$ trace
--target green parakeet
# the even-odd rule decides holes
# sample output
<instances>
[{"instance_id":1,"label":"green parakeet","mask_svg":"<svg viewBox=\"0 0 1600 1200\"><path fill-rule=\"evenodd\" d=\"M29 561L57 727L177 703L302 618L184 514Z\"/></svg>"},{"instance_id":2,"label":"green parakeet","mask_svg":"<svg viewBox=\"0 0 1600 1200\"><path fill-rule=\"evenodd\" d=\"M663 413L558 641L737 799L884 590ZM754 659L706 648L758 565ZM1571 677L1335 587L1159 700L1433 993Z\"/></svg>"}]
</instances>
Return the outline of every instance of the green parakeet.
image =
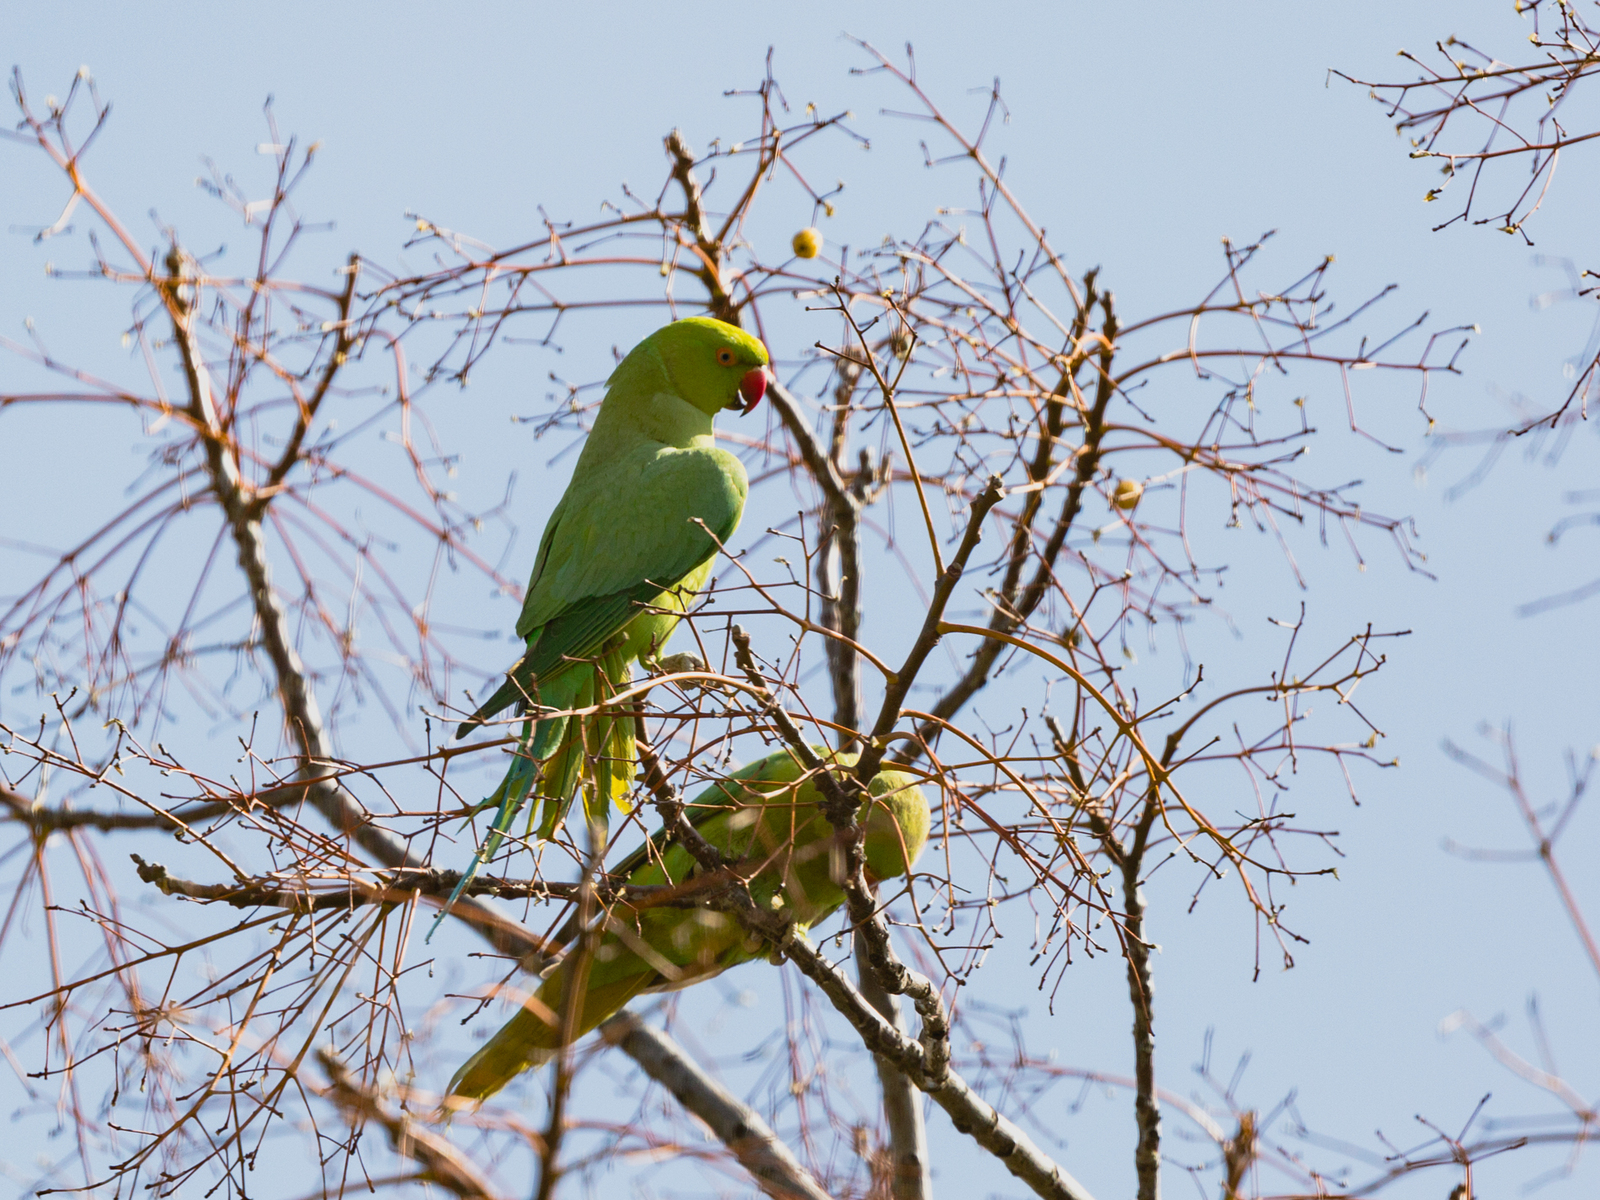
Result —
<instances>
[{"instance_id":1,"label":"green parakeet","mask_svg":"<svg viewBox=\"0 0 1600 1200\"><path fill-rule=\"evenodd\" d=\"M516 631L528 648L498 689L458 728L458 738L507 708L560 712L592 707L629 686L635 661L658 654L710 572L718 542L726 542L739 524L747 492L747 474L737 458L713 443L713 416L728 407L751 411L765 391L768 353L758 340L729 323L697 316L666 325L637 345L614 370L571 480L544 529ZM544 798L537 836L552 836L581 784L590 818L604 821L612 803L625 805L635 770L634 718L601 714L579 718L528 716L504 780L478 808L497 808L491 828L433 929L482 863L491 858L532 793Z\"/></svg>"},{"instance_id":2,"label":"green parakeet","mask_svg":"<svg viewBox=\"0 0 1600 1200\"><path fill-rule=\"evenodd\" d=\"M839 876L844 862L832 825L819 810L820 792L799 762L785 748L711 786L687 806L686 816L725 857L755 872L748 885L755 903L787 914L802 929L823 920L844 902ZM602 918L601 933L590 960L575 1037L589 1032L640 993L682 989L768 952L762 939L746 932L732 915L711 910L617 903ZM570 951L546 975L536 992L457 1072L448 1089L456 1096L481 1101L501 1089L515 1076L552 1058L561 1043L561 1009L574 956ZM860 815L866 826L865 857L870 882L906 875L926 844L930 820L927 798L907 773L884 769L872 781ZM681 885L700 872L691 854L661 833L613 869L631 885ZM843 768L853 765L856 756L817 749L818 756ZM578 935L574 918L559 937L570 946Z\"/></svg>"}]
</instances>

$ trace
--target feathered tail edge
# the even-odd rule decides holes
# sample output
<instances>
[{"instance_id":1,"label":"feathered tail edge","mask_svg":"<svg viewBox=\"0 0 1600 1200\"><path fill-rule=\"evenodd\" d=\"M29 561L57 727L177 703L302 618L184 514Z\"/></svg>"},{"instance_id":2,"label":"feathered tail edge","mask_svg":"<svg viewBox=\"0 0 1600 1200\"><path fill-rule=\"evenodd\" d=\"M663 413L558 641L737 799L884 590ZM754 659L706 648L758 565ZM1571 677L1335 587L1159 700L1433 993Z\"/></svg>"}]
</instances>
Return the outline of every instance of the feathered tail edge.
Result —
<instances>
[{"instance_id":1,"label":"feathered tail edge","mask_svg":"<svg viewBox=\"0 0 1600 1200\"><path fill-rule=\"evenodd\" d=\"M497 811L489 832L428 930L426 945L483 864L493 858L531 794L541 798L540 806L529 815L529 834L539 840L550 840L561 825L581 784L587 821L605 830L612 807L628 812L637 759L634 715L607 708L581 719L561 715L525 720L505 778L473 812L494 806ZM632 683L630 667L619 646L602 655L594 665L577 667L558 676L537 699L542 707L576 711L607 703Z\"/></svg>"},{"instance_id":2,"label":"feathered tail edge","mask_svg":"<svg viewBox=\"0 0 1600 1200\"><path fill-rule=\"evenodd\" d=\"M580 1009L570 1031L573 1041L586 1035L661 977L650 968L598 983L591 974L579 995L567 996L568 973L574 961L570 955L560 960L546 975L535 993L523 996L519 1010L454 1073L445 1094L482 1103L523 1072L548 1062L563 1048L564 1004L577 1003Z\"/></svg>"}]
</instances>

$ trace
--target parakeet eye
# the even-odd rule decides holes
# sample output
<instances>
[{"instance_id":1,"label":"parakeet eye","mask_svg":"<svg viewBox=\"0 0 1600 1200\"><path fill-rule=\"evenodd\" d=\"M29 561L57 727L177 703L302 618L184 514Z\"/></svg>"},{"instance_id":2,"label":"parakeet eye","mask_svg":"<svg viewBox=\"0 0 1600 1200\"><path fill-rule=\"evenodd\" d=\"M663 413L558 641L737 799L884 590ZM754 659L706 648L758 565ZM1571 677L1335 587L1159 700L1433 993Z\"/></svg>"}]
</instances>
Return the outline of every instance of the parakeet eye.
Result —
<instances>
[{"instance_id":1,"label":"parakeet eye","mask_svg":"<svg viewBox=\"0 0 1600 1200\"><path fill-rule=\"evenodd\" d=\"M734 364L736 357L732 349L724 348L717 351L716 359L719 364L725 366L730 366Z\"/></svg>"}]
</instances>

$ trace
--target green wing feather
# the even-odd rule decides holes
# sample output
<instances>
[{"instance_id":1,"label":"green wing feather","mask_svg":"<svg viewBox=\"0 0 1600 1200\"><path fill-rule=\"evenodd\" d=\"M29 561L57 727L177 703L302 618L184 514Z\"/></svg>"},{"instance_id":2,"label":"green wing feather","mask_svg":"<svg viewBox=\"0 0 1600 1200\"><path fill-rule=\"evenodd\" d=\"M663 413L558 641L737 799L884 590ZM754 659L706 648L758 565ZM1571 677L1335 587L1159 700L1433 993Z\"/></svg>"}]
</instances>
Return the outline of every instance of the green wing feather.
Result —
<instances>
[{"instance_id":1,"label":"green wing feather","mask_svg":"<svg viewBox=\"0 0 1600 1200\"><path fill-rule=\"evenodd\" d=\"M536 701L539 680L549 681L560 673L571 660L591 659L665 589L649 580L625 591L586 600L567 609L545 625L495 693L458 727L457 737L464 737L472 728L514 704Z\"/></svg>"},{"instance_id":2,"label":"green wing feather","mask_svg":"<svg viewBox=\"0 0 1600 1200\"><path fill-rule=\"evenodd\" d=\"M535 682L565 668L570 659L590 658L711 557L736 529L747 490L743 468L733 456L719 449L695 447L688 450L657 450L647 455L625 455L618 471L604 474L619 487L573 486L547 528L516 630L530 645L499 688L459 727L457 736L515 703L532 699Z\"/></svg>"},{"instance_id":3,"label":"green wing feather","mask_svg":"<svg viewBox=\"0 0 1600 1200\"><path fill-rule=\"evenodd\" d=\"M518 636L527 637L577 604L628 590L649 579L668 587L716 552L716 544L705 530L724 542L736 529L748 488L743 467L732 454L712 446L666 447L649 443L618 455L604 471L589 472L586 479L574 479L535 572L517 626Z\"/></svg>"}]
</instances>

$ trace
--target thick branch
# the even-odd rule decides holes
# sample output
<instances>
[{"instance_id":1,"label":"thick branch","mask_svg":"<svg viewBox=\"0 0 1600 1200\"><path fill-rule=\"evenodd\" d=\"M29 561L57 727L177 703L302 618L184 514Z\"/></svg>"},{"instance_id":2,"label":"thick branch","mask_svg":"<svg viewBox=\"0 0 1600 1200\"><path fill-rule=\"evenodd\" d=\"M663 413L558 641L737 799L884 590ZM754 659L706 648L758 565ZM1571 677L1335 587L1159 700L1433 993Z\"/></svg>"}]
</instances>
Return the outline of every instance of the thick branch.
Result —
<instances>
[{"instance_id":1,"label":"thick branch","mask_svg":"<svg viewBox=\"0 0 1600 1200\"><path fill-rule=\"evenodd\" d=\"M1032 1142L1023 1131L980 1097L950 1066L950 1023L943 1001L930 980L899 962L861 871L858 823L853 805L840 833L857 833L845 846L855 851L855 869L845 880L847 903L854 918L860 895L866 895L865 911L855 924L858 966L876 976L887 993L911 997L923 1025L915 1040L889 1022L782 914L756 906L746 887L730 888L713 902L786 956L819 987L860 1036L864 1046L947 1109L958 1131L968 1134L1039 1195L1054 1200L1092 1200L1088 1192ZM812 771L826 808L848 795L820 761L767 688L754 664L747 636L735 626L736 657L750 679L767 715L779 726L790 749ZM706 870L726 868L727 863L683 817L681 795L665 778L654 752L642 742L639 749L647 786L652 790L665 823ZM945 577L956 578L977 539L973 532L999 497L999 481L991 481L987 506L973 514L972 525ZM941 612L949 591L935 597L935 610Z\"/></svg>"},{"instance_id":2,"label":"thick branch","mask_svg":"<svg viewBox=\"0 0 1600 1200\"><path fill-rule=\"evenodd\" d=\"M848 485L804 418L799 402L782 383L775 380L769 383L766 394L769 401L777 412L785 429L794 440L805 465L822 490L827 504L850 504L852 499Z\"/></svg>"},{"instance_id":3,"label":"thick branch","mask_svg":"<svg viewBox=\"0 0 1600 1200\"><path fill-rule=\"evenodd\" d=\"M1144 928L1146 906L1139 875L1142 865L1142 845L1160 800L1150 798L1136 836L1139 851L1127 854L1121 864L1127 970L1130 998L1134 1014L1133 1031L1136 1088L1135 1112L1139 1135L1134 1159L1139 1185L1138 1200L1159 1200L1161 1120L1154 1075L1153 987L1150 956Z\"/></svg>"},{"instance_id":4,"label":"thick branch","mask_svg":"<svg viewBox=\"0 0 1600 1200\"><path fill-rule=\"evenodd\" d=\"M983 522L1004 494L999 477L993 477L973 505L965 533L954 557L937 582L921 632L899 672L890 678L871 740L858 759L853 775L841 782L827 771L766 685L752 655L748 637L736 625L732 630L737 662L750 681L765 714L772 720L796 757L811 772L824 799L822 810L845 841L843 887L863 969L871 972L887 994L911 996L924 1025L919 1039L928 1054L919 1060L918 1069L935 1082L943 1077L949 1057L948 1018L937 990L928 979L906 967L896 955L865 874L864 829L858 819L859 800L878 771L883 759L887 736L899 719L902 701L940 636L941 618L970 557L981 538Z\"/></svg>"},{"instance_id":5,"label":"thick branch","mask_svg":"<svg viewBox=\"0 0 1600 1200\"><path fill-rule=\"evenodd\" d=\"M786 928L777 946L806 976L816 983L857 1031L867 1048L893 1065L946 1110L957 1130L972 1137L979 1145L1001 1160L1008 1170L1040 1196L1053 1200L1093 1200L1089 1192L1046 1154L1023 1131L980 1096L956 1072L927 1052L927 1025L920 1043L893 1027L863 995L792 926ZM769 924L764 914L758 914L759 924ZM948 1026L944 1030L944 1046L948 1047ZM935 993L933 1003L943 1008Z\"/></svg>"},{"instance_id":6,"label":"thick branch","mask_svg":"<svg viewBox=\"0 0 1600 1200\"><path fill-rule=\"evenodd\" d=\"M965 533L954 556L937 581L921 631L898 672L888 680L880 712L855 767L854 780L862 792L879 771L888 745L886 737L900 720L902 704L926 660L938 642L943 614L972 554L981 539L984 521L1004 494L999 476L992 476L983 492L972 504ZM929 1005L938 1005L937 992L928 981L908 970L896 957L865 876L864 837L853 806L834 805L827 814L837 829L853 828L856 835L847 846L845 890L847 906L856 930L858 951L864 953L865 963L888 993L912 995L923 1018L925 1038L933 1015Z\"/></svg>"},{"instance_id":7,"label":"thick branch","mask_svg":"<svg viewBox=\"0 0 1600 1200\"><path fill-rule=\"evenodd\" d=\"M497 1200L497 1194L469 1156L442 1136L419 1124L384 1102L377 1092L363 1085L330 1047L318 1050L318 1056L330 1079L332 1097L348 1114L353 1126L364 1120L376 1120L386 1130L392 1149L422 1166L424 1179L465 1200Z\"/></svg>"},{"instance_id":8,"label":"thick branch","mask_svg":"<svg viewBox=\"0 0 1600 1200\"><path fill-rule=\"evenodd\" d=\"M233 804L225 801L207 802L165 813L158 811L122 813L37 806L18 793L0 785L0 805L4 806L10 819L28 826L39 834L83 828L91 828L104 832L123 830L177 829L237 811Z\"/></svg>"},{"instance_id":9,"label":"thick branch","mask_svg":"<svg viewBox=\"0 0 1600 1200\"><path fill-rule=\"evenodd\" d=\"M881 1085L885 1117L889 1132L890 1166L890 1194L893 1200L931 1200L932 1190L926 1123L915 1083L889 1060L875 1055L874 1061ZM862 994L901 1035L907 1032L898 998L888 994L858 959L859 985Z\"/></svg>"},{"instance_id":10,"label":"thick branch","mask_svg":"<svg viewBox=\"0 0 1600 1200\"><path fill-rule=\"evenodd\" d=\"M725 1092L663 1032L648 1025L634 1013L624 1010L603 1023L598 1030L605 1041L626 1051L652 1078L704 1121L714 1136L724 1143L767 1195L777 1200L828 1200L828 1196L756 1111ZM713 1103L705 1103L706 1096L716 1097Z\"/></svg>"},{"instance_id":11,"label":"thick branch","mask_svg":"<svg viewBox=\"0 0 1600 1200\"><path fill-rule=\"evenodd\" d=\"M246 813L257 807L289 808L306 799L308 786L302 781L283 784L218 800L190 800L182 807L165 809L145 799L146 811L124 812L44 806L36 804L13 790L0 786L0 806L10 811L0 814L43 834L89 827L102 832L149 830L174 830L191 831L197 825L224 817ZM325 775L318 783L331 782Z\"/></svg>"},{"instance_id":12,"label":"thick branch","mask_svg":"<svg viewBox=\"0 0 1600 1200\"><path fill-rule=\"evenodd\" d=\"M708 294L707 303L714 317L732 324L739 324L737 308L722 278L722 248L712 232L705 212L701 187L694 173L695 156L681 130L674 129L664 141L673 165L672 175L683 191L685 202L685 213L682 219L695 241L694 248L703 265L692 272L703 282Z\"/></svg>"},{"instance_id":13,"label":"thick branch","mask_svg":"<svg viewBox=\"0 0 1600 1200\"><path fill-rule=\"evenodd\" d=\"M334 348L326 361L320 378L312 396L303 402L294 428L277 463L272 467L254 501L258 514L264 510L273 491L299 462L303 443L338 373L344 367L355 340L351 315L360 263L359 254L351 253L346 268L346 285L338 301Z\"/></svg>"},{"instance_id":14,"label":"thick branch","mask_svg":"<svg viewBox=\"0 0 1600 1200\"><path fill-rule=\"evenodd\" d=\"M347 874L314 887L301 876L260 876L227 883L200 883L171 875L163 865L132 854L140 878L165 893L208 903L219 902L237 908L274 907L299 912L348 910L363 906L406 903L419 898L442 900L450 896L460 881L461 871L414 868L377 872L371 881ZM635 885L599 883L593 889L601 903L620 903L635 911L659 907L702 908L708 895L728 886L729 878L701 875L680 885ZM579 884L478 875L469 882L462 895L569 902L579 899L584 888ZM541 943L546 951L559 948Z\"/></svg>"},{"instance_id":15,"label":"thick branch","mask_svg":"<svg viewBox=\"0 0 1600 1200\"><path fill-rule=\"evenodd\" d=\"M830 446L826 454L802 418L798 404L781 384L768 389L785 427L800 449L802 460L822 491L822 523L816 579L822 596L822 624L842 636L838 639L825 639L839 749L850 750L858 740L851 734L860 724L860 660L852 645L860 630L860 590L859 518L871 477L870 463L864 459L853 486L847 487L840 473L848 441L849 414L861 367L853 359L840 358L834 392L834 417ZM915 1084L886 1059L875 1057L889 1139L890 1192L893 1200L927 1200L932 1194L926 1124ZM897 997L890 996L869 968L858 962L861 991L899 1032L906 1031Z\"/></svg>"}]
</instances>

